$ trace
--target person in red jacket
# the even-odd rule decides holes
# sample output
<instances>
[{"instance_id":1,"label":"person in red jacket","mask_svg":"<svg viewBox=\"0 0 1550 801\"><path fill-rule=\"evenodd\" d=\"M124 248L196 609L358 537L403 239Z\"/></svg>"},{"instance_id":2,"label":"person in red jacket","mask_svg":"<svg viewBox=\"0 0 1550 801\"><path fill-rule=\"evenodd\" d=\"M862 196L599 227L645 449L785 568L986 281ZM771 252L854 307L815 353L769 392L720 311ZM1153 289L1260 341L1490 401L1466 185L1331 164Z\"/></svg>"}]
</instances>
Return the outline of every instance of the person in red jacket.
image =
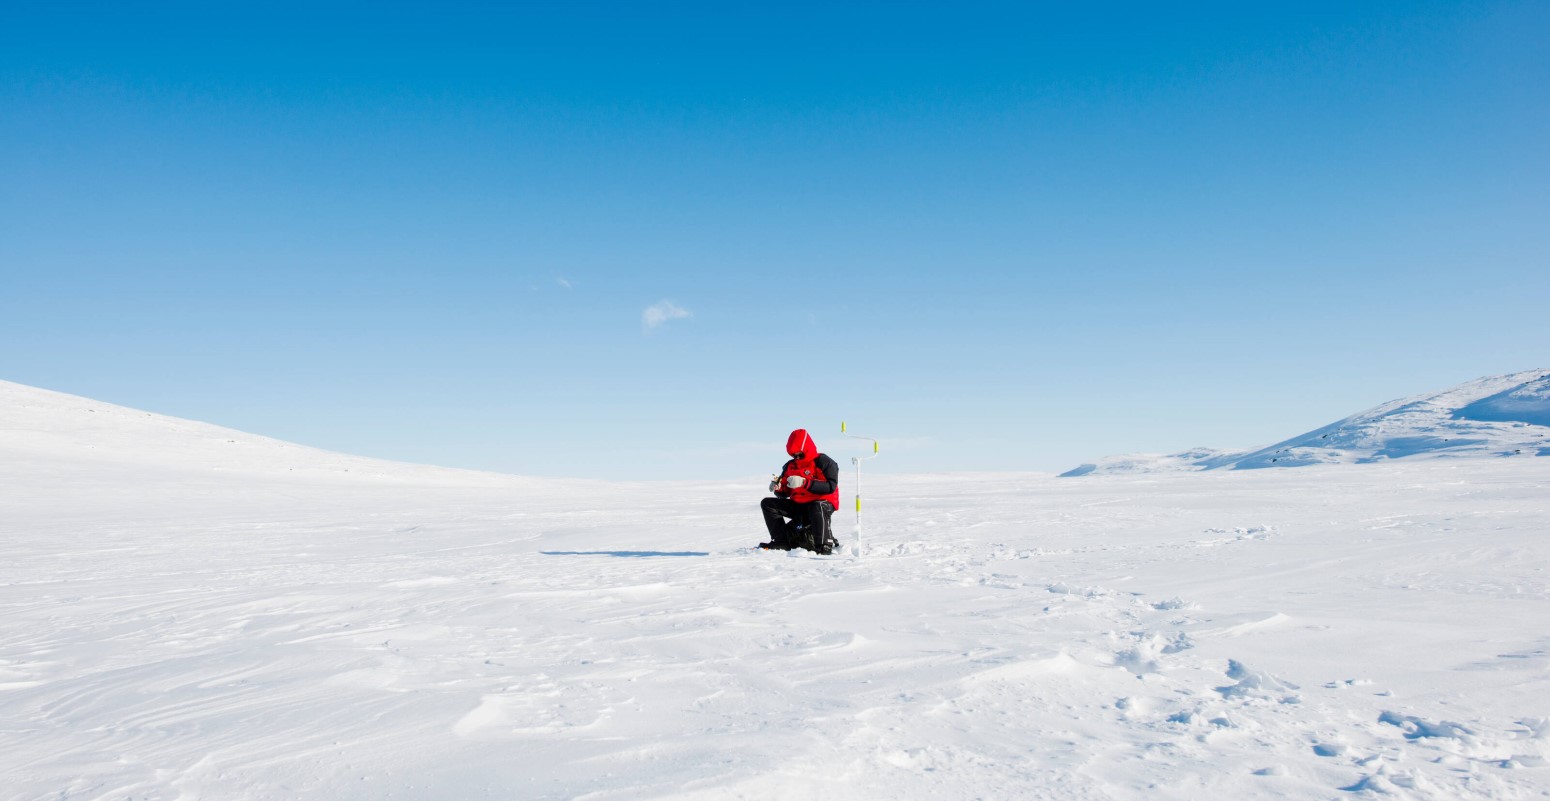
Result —
<instances>
[{"instance_id":1,"label":"person in red jacket","mask_svg":"<svg viewBox=\"0 0 1550 801\"><path fill-rule=\"evenodd\" d=\"M805 429L797 429L789 435L786 451L792 458L785 463L780 474L771 482L770 489L776 496L762 500L761 507L770 538L759 548L789 550L800 547L829 555L838 545L830 531L830 517L839 504L839 466L831 457L819 452Z\"/></svg>"}]
</instances>

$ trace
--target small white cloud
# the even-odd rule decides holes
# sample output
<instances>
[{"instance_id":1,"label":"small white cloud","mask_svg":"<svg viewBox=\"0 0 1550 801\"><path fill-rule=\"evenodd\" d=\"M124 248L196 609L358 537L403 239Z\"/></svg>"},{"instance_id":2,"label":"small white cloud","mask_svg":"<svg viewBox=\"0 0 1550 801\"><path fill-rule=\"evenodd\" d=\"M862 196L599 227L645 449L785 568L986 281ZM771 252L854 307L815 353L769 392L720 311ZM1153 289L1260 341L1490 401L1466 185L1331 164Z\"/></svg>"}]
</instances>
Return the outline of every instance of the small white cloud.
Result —
<instances>
[{"instance_id":1,"label":"small white cloud","mask_svg":"<svg viewBox=\"0 0 1550 801\"><path fill-rule=\"evenodd\" d=\"M554 279L558 285L563 288L569 290L573 289L573 286L569 280L562 276L558 276Z\"/></svg>"},{"instance_id":2,"label":"small white cloud","mask_svg":"<svg viewBox=\"0 0 1550 801\"><path fill-rule=\"evenodd\" d=\"M692 313L669 300L664 300L658 303L648 307L642 312L642 325L647 330L652 330L671 320L687 318L692 316Z\"/></svg>"}]
</instances>

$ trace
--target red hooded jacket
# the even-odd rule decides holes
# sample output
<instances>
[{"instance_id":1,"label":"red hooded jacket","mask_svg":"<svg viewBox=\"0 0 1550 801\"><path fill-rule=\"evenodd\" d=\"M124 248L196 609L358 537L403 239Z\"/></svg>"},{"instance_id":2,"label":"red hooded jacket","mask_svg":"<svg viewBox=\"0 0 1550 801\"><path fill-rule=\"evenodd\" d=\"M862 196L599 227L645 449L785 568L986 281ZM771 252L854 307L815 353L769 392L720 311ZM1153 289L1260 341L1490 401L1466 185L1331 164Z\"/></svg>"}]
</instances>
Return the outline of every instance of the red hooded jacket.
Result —
<instances>
[{"instance_id":1,"label":"red hooded jacket","mask_svg":"<svg viewBox=\"0 0 1550 801\"><path fill-rule=\"evenodd\" d=\"M796 429L788 438L787 453L794 458L785 463L779 479L780 487L775 493L799 503L826 501L835 509L839 508L838 465L832 458L819 452L806 429ZM786 489L786 478L799 474L805 478L804 486L794 489Z\"/></svg>"}]
</instances>

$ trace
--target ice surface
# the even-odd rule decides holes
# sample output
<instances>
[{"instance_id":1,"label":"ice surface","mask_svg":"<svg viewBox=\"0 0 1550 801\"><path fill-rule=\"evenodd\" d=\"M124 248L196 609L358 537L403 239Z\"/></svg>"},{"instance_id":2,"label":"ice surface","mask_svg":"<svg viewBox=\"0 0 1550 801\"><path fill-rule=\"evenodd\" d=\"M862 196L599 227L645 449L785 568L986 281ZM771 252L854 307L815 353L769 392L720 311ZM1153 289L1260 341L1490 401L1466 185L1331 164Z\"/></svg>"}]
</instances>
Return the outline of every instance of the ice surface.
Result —
<instances>
[{"instance_id":1,"label":"ice surface","mask_svg":"<svg viewBox=\"0 0 1550 801\"><path fill-rule=\"evenodd\" d=\"M1464 459L1059 480L1043 475L871 476L865 552L857 559L755 551L765 477L739 482L626 484L528 479L374 462L0 383L0 799L727 799L1331 799L1532 799L1550 794L1550 522L1550 459Z\"/></svg>"}]
</instances>

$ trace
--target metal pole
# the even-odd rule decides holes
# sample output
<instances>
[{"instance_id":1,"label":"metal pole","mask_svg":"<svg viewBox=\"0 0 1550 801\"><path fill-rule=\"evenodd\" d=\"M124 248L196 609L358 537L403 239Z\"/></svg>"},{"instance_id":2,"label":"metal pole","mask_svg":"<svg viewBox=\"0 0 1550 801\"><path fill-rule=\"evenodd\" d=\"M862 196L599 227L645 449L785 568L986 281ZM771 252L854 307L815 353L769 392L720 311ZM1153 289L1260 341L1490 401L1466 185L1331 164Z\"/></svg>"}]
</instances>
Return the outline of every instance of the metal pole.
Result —
<instances>
[{"instance_id":1,"label":"metal pole","mask_svg":"<svg viewBox=\"0 0 1550 801\"><path fill-rule=\"evenodd\" d=\"M859 556L861 552L862 531L861 516L861 463L864 459L873 458L878 454L879 448L878 441L872 438L848 434L847 422L842 421L841 428L842 434L850 438L867 440L873 443L872 456L852 457L851 461L855 468L856 479L855 502L856 521L854 530L855 554Z\"/></svg>"}]
</instances>

